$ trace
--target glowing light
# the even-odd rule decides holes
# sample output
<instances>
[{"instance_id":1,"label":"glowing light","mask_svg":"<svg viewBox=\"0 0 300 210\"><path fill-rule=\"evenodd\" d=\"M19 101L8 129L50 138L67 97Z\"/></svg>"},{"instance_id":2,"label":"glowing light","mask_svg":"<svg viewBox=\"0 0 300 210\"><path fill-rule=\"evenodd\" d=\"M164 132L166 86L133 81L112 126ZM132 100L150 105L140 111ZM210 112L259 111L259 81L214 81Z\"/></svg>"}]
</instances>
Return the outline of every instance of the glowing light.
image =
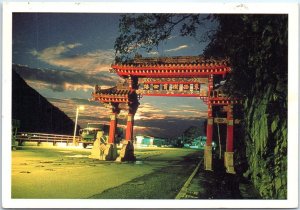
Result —
<instances>
[{"instance_id":1,"label":"glowing light","mask_svg":"<svg viewBox=\"0 0 300 210\"><path fill-rule=\"evenodd\" d=\"M78 106L78 109L82 111L83 109L84 111L85 107L81 105L82 106Z\"/></svg>"}]
</instances>

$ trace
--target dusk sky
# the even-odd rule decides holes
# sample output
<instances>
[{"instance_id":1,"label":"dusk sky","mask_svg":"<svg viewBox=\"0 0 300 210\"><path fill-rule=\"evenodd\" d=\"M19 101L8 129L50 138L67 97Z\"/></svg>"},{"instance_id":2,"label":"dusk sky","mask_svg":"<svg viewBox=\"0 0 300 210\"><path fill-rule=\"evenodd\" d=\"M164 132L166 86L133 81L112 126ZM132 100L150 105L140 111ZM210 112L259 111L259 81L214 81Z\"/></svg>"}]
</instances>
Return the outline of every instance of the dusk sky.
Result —
<instances>
[{"instance_id":1,"label":"dusk sky","mask_svg":"<svg viewBox=\"0 0 300 210\"><path fill-rule=\"evenodd\" d=\"M20 69L18 72L28 84L75 121L76 105L85 105L85 110L80 112L78 122L81 127L85 127L88 122L108 122L109 110L99 103L95 102L89 102L93 88L96 84L100 85L104 88L113 86L122 79L115 74L109 72L110 67L114 60L114 42L118 34L119 14L93 14L75 13L71 14L65 13L13 13L13 64L29 67ZM178 135L190 126L201 126L201 118L205 118L207 108L199 98L159 97L144 97L140 100L140 105L135 117L135 134L139 133L148 135L166 137ZM148 53L140 51L144 57L155 56L173 56L196 55L201 54L207 43L200 43L192 37L180 37L175 31L174 35L164 42L156 49ZM214 24L209 24L199 29L199 33L206 30ZM121 111L121 118L125 116Z\"/></svg>"}]
</instances>

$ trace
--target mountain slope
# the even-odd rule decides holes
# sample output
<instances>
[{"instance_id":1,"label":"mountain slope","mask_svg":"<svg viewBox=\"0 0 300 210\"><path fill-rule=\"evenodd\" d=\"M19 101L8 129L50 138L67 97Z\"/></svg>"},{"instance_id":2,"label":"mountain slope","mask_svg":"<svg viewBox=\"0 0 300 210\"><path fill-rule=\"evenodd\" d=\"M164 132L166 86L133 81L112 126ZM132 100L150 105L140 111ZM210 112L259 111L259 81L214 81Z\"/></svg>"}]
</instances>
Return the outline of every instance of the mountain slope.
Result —
<instances>
[{"instance_id":1,"label":"mountain slope","mask_svg":"<svg viewBox=\"0 0 300 210\"><path fill-rule=\"evenodd\" d=\"M26 82L13 70L12 73L12 119L20 120L20 127L19 131L32 132L38 132L49 133L62 134L73 135L74 129L74 123L66 114L50 103L42 96L35 90L28 86Z\"/></svg>"}]
</instances>

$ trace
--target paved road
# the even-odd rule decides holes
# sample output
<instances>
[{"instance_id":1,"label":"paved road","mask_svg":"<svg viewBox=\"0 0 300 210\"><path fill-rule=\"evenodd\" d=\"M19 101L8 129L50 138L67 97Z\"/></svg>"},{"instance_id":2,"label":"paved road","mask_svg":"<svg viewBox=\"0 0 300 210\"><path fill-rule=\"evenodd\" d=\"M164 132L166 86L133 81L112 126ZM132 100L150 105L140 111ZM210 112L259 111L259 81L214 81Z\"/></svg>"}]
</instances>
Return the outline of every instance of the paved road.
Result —
<instances>
[{"instance_id":1,"label":"paved road","mask_svg":"<svg viewBox=\"0 0 300 210\"><path fill-rule=\"evenodd\" d=\"M81 198L104 199L174 199L196 167L196 166L202 159L203 151L188 149L168 148L136 149L135 153L137 158L137 162L127 162L121 163L95 160L87 158L91 150L85 149L61 147L35 147L24 146L21 150L12 151L12 198ZM189 185L185 194L181 199L255 199L259 198L252 185L244 180L234 175L226 174L222 167L223 163L219 162L214 164L216 168L213 172L204 171L202 165Z\"/></svg>"},{"instance_id":2,"label":"paved road","mask_svg":"<svg viewBox=\"0 0 300 210\"><path fill-rule=\"evenodd\" d=\"M12 198L100 198L104 197L109 198L174 198L179 190L194 168L200 157L200 151L188 149L163 148L159 149L146 149L136 150L137 161L134 163L126 163L106 162L87 158L91 151L87 149L72 149L72 148L24 146L21 150L12 151ZM114 191L119 189L121 193ZM122 188L129 185L129 188Z\"/></svg>"},{"instance_id":3,"label":"paved road","mask_svg":"<svg viewBox=\"0 0 300 210\"><path fill-rule=\"evenodd\" d=\"M148 165L162 165L150 173L136 178L119 186L112 188L108 189L101 193L93 195L93 196L89 198L114 199L174 199L190 175L194 170L202 155L200 151L194 150L190 150L190 153L186 155L182 158L174 158L173 154L168 154L152 156L148 156L142 159L143 164Z\"/></svg>"}]
</instances>

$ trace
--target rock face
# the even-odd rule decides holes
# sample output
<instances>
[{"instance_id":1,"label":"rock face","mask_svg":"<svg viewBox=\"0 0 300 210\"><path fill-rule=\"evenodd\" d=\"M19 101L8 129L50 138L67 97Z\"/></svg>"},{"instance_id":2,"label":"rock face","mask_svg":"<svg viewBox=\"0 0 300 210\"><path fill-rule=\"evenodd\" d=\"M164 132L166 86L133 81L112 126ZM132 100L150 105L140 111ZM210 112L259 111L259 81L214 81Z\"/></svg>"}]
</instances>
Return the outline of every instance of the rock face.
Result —
<instances>
[{"instance_id":1,"label":"rock face","mask_svg":"<svg viewBox=\"0 0 300 210\"><path fill-rule=\"evenodd\" d=\"M74 129L74 123L66 114L50 103L42 96L36 91L26 84L26 83L13 69L12 74L12 119L20 120L20 129L17 131L32 132L36 132L51 133L60 134L73 135Z\"/></svg>"},{"instance_id":2,"label":"rock face","mask_svg":"<svg viewBox=\"0 0 300 210\"><path fill-rule=\"evenodd\" d=\"M246 155L248 159L249 169L246 174L249 174L255 186L263 198L268 198L287 199L287 102L286 98L287 94L286 89L287 84L282 83L279 79L276 83L266 85L261 94L246 101L244 105L245 111Z\"/></svg>"}]
</instances>

